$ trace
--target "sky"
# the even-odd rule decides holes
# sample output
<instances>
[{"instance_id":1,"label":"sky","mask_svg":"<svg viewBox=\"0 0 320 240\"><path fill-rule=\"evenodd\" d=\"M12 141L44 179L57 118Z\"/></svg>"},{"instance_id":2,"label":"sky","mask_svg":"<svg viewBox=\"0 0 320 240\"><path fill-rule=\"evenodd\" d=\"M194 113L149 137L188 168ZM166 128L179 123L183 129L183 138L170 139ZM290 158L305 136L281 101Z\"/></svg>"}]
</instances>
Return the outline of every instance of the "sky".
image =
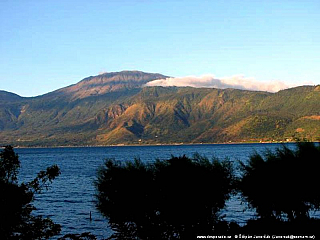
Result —
<instances>
[{"instance_id":1,"label":"sky","mask_svg":"<svg viewBox=\"0 0 320 240\"><path fill-rule=\"evenodd\" d=\"M24 96L36 96L76 83L86 77L96 75L103 72L111 72L125 70L137 70L162 74L182 79L191 77L196 81L208 76L219 79L231 79L238 75L245 79L253 79L257 85L272 82L285 86L292 86L308 84L316 85L320 83L320 0L249 0L209 1L199 0L195 1L181 0L119 0L115 1L79 0L45 0L0 0L0 89Z\"/></svg>"}]
</instances>

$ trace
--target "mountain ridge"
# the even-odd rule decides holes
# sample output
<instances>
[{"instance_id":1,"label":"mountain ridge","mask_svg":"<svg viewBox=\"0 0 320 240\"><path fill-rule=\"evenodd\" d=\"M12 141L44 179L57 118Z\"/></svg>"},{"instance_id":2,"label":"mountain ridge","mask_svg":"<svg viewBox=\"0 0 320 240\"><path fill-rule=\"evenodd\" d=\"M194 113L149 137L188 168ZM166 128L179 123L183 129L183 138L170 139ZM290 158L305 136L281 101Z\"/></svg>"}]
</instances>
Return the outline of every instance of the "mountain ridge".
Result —
<instances>
[{"instance_id":1,"label":"mountain ridge","mask_svg":"<svg viewBox=\"0 0 320 240\"><path fill-rule=\"evenodd\" d=\"M1 101L1 96L6 94L0 91L0 145L10 144L22 146L69 146L92 145L135 144L211 143L234 142L291 141L297 138L315 141L320 140L320 86L302 86L273 93L232 89L220 89L181 87L143 87L145 82L168 77L160 74L145 73L138 71L122 71L102 74L85 78L76 84L63 88L41 96L30 98L23 98L17 95L8 95L15 101L5 100Z\"/></svg>"},{"instance_id":2,"label":"mountain ridge","mask_svg":"<svg viewBox=\"0 0 320 240\"><path fill-rule=\"evenodd\" d=\"M57 90L50 93L52 94L60 94L58 95L70 94L72 95L72 99L85 98L85 97L101 95L106 93L120 90L125 89L129 89L142 87L145 84L150 81L158 79L166 78L168 77L157 73L147 73L140 71L122 71L120 72L110 72L88 77L83 79L77 83Z\"/></svg>"},{"instance_id":3,"label":"mountain ridge","mask_svg":"<svg viewBox=\"0 0 320 240\"><path fill-rule=\"evenodd\" d=\"M0 101L12 101L19 100L24 97L22 97L17 94L10 92L2 90L0 90Z\"/></svg>"}]
</instances>

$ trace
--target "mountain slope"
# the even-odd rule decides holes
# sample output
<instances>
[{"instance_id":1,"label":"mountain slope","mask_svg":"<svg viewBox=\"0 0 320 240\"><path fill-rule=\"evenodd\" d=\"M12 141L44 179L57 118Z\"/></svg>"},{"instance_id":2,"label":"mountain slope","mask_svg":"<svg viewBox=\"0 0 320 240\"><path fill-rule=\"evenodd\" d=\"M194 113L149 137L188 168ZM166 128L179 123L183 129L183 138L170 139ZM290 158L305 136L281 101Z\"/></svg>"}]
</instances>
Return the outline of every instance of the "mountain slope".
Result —
<instances>
[{"instance_id":1,"label":"mountain slope","mask_svg":"<svg viewBox=\"0 0 320 240\"><path fill-rule=\"evenodd\" d=\"M147 73L139 71L123 71L117 72L104 73L97 76L91 76L82 80L78 83L58 90L48 95L51 96L62 95L67 96L73 100L80 99L92 96L97 96L112 92L128 90L136 88L141 88L145 84L150 81L158 79L163 79L168 77L166 76L155 73Z\"/></svg>"},{"instance_id":2,"label":"mountain slope","mask_svg":"<svg viewBox=\"0 0 320 240\"><path fill-rule=\"evenodd\" d=\"M283 141L297 137L315 141L320 139L320 87L307 86L284 90L277 93L247 91L232 89L212 89L184 87L142 87L146 82L167 77L159 74L152 74L134 71L125 71L117 73L109 73L87 78L74 85L34 98L22 98L16 95L2 94L7 97L0 101L0 144L13 144L23 146L92 145L125 144L136 144L181 143L237 142L250 141Z\"/></svg>"},{"instance_id":3,"label":"mountain slope","mask_svg":"<svg viewBox=\"0 0 320 240\"><path fill-rule=\"evenodd\" d=\"M99 142L107 144L120 143L117 138L112 136L113 132L118 133L121 129L130 132L137 138L149 143L165 143L188 142L192 143L240 141L267 141L292 139L296 137L302 138L307 137L312 140L319 138L320 122L316 116L320 116L320 108L318 103L320 99L319 93L314 94L313 87L303 87L295 89L300 93L292 95L289 90L289 97L287 91L276 94L228 89L223 90L219 89L170 88L169 88L153 87L155 88L144 88L136 97L136 101L123 109L121 115L106 121L105 134L98 135ZM314 121L313 133L305 121ZM303 114L304 122L299 120ZM302 131L296 130L300 128L305 129ZM303 113L298 110L303 108Z\"/></svg>"},{"instance_id":4,"label":"mountain slope","mask_svg":"<svg viewBox=\"0 0 320 240\"><path fill-rule=\"evenodd\" d=\"M7 102L18 101L22 99L23 98L18 95L13 93L12 93L0 90L0 102Z\"/></svg>"}]
</instances>

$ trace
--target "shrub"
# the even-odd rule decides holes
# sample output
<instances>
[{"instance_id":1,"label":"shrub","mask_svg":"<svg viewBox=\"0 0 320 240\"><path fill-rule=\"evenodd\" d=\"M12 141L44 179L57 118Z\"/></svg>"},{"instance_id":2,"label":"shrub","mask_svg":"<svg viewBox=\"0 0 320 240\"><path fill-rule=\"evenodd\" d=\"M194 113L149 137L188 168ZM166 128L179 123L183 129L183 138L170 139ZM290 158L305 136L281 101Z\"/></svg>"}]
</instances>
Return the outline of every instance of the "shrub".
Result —
<instances>
[{"instance_id":1,"label":"shrub","mask_svg":"<svg viewBox=\"0 0 320 240\"><path fill-rule=\"evenodd\" d=\"M278 219L283 221L304 220L309 218L309 211L319 209L320 205L320 190L319 192L320 178L319 172L320 166L320 147L311 142L300 142L296 144L296 149L292 150L285 146L274 152L269 151L263 156L257 153L252 156L247 164L242 164L243 175L239 186L243 196L249 203L252 208L255 208L259 216L264 219Z\"/></svg>"},{"instance_id":2,"label":"shrub","mask_svg":"<svg viewBox=\"0 0 320 240\"><path fill-rule=\"evenodd\" d=\"M33 215L32 212L35 208L32 204L36 193L40 193L45 188L47 188L49 183L60 174L59 168L55 165L48 167L46 171L41 171L35 179L28 183L18 183L18 174L20 166L20 162L17 154L16 154L11 146L6 146L0 153L0 224L0 233L1 239L46 239L59 233L60 231L60 225L54 224L51 219Z\"/></svg>"},{"instance_id":3,"label":"shrub","mask_svg":"<svg viewBox=\"0 0 320 240\"><path fill-rule=\"evenodd\" d=\"M112 160L106 160L105 165L98 172L98 177L96 182L97 196L97 208L109 220L109 224L115 232L111 238L116 239L185 239L198 235L212 233L215 227L215 231L219 231L217 228L221 219L219 212L224 206L232 189L233 174L230 162L226 161L220 162L216 160L211 161L196 154L192 159L185 156L177 157L172 156L169 160L163 161L158 160L153 163L146 164L139 160L123 163Z\"/></svg>"}]
</instances>

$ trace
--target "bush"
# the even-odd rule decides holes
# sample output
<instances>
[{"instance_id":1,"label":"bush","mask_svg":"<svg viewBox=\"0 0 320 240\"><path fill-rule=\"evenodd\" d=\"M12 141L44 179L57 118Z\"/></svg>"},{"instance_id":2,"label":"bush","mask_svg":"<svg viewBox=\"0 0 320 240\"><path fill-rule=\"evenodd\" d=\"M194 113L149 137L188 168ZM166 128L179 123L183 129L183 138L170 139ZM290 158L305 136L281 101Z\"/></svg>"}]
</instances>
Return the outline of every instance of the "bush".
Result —
<instances>
[{"instance_id":1,"label":"bush","mask_svg":"<svg viewBox=\"0 0 320 240\"><path fill-rule=\"evenodd\" d=\"M97 196L97 208L109 220L109 224L115 232L111 238L116 239L185 239L195 236L219 231L219 226L225 224L218 224L221 219L219 212L225 205L232 189L233 174L231 164L227 161L220 162L216 160L211 161L196 154L192 159L185 156L175 157L165 161L157 161L147 164L139 160L123 163L112 160L106 160L105 165L98 172L98 177L96 182Z\"/></svg>"},{"instance_id":2,"label":"bush","mask_svg":"<svg viewBox=\"0 0 320 240\"><path fill-rule=\"evenodd\" d=\"M277 219L283 221L292 221L309 219L309 211L319 209L320 205L320 193L319 189L320 183L320 177L319 173L320 165L320 147L308 142L303 143L301 142L296 144L296 149L292 150L285 146L279 149L275 153L269 151L263 156L257 153L251 157L248 164L242 164L243 175L239 186L243 196L249 203L252 208L255 208L259 216L264 219Z\"/></svg>"},{"instance_id":3,"label":"bush","mask_svg":"<svg viewBox=\"0 0 320 240\"><path fill-rule=\"evenodd\" d=\"M32 212L35 208L32 204L36 193L40 193L45 188L47 188L49 183L60 174L59 168L55 165L50 167L45 171L41 171L35 179L29 183L18 183L18 174L20 166L20 162L17 154L16 154L11 146L6 146L0 153L0 224L0 233L1 239L46 239L59 233L60 231L60 225L54 224L51 219L33 215Z\"/></svg>"}]
</instances>

